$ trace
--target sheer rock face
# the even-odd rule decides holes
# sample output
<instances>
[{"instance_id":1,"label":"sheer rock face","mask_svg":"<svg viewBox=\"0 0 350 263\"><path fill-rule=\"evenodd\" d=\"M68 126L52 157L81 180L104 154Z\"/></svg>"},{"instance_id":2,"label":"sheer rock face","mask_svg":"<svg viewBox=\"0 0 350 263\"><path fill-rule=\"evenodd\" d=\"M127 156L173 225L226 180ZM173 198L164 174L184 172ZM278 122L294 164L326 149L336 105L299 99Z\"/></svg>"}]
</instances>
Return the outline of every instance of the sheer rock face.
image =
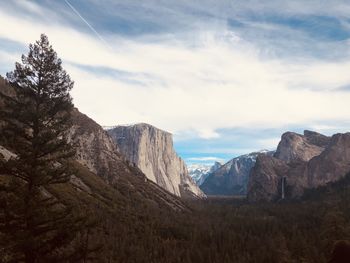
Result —
<instances>
[{"instance_id":1,"label":"sheer rock face","mask_svg":"<svg viewBox=\"0 0 350 263\"><path fill-rule=\"evenodd\" d=\"M332 137L328 146L321 154L310 161L307 165L307 170L306 168L308 187L315 187L331 181L339 180L341 178L350 171L350 133L346 133L344 134L336 134Z\"/></svg>"},{"instance_id":2,"label":"sheer rock face","mask_svg":"<svg viewBox=\"0 0 350 263\"><path fill-rule=\"evenodd\" d=\"M247 186L249 177L251 170L254 166L257 158L259 154L272 156L273 152L267 151L260 152L256 152L240 156L233 159L228 162L210 174L209 175L200 187L204 192L205 194L212 195L245 195L247 192Z\"/></svg>"},{"instance_id":3,"label":"sheer rock face","mask_svg":"<svg viewBox=\"0 0 350 263\"><path fill-rule=\"evenodd\" d=\"M101 177L106 181L111 184L115 183L119 176L126 174L133 175L134 171L130 171L132 170L130 166L124 158L119 152L115 144L107 132L103 130L103 128L94 121L85 115L81 113L76 109L72 112L73 121L73 125L69 132L70 141L76 145L76 158L79 163L85 166L93 173ZM138 174L142 174L141 170Z\"/></svg>"},{"instance_id":4,"label":"sheer rock face","mask_svg":"<svg viewBox=\"0 0 350 263\"><path fill-rule=\"evenodd\" d=\"M122 154L126 157L126 159L135 164L147 177L149 179L168 191L178 196L185 197L191 196L204 197L204 195L188 174L187 168L183 160L175 153L173 146L172 135L169 133L156 128L147 124L138 124L130 126L118 126L108 131Z\"/></svg>"},{"instance_id":5,"label":"sheer rock face","mask_svg":"<svg viewBox=\"0 0 350 263\"><path fill-rule=\"evenodd\" d=\"M269 156L260 154L257 159L256 163L251 172L250 178L248 186L248 199L252 201L269 201L277 199L280 193L280 189L281 177L288 172L289 167L285 161Z\"/></svg>"},{"instance_id":6,"label":"sheer rock face","mask_svg":"<svg viewBox=\"0 0 350 263\"><path fill-rule=\"evenodd\" d=\"M248 198L253 201L266 200L275 200L281 198L281 185L282 177L285 177L286 181L285 189L287 197L292 198L298 197L303 194L305 189L317 187L340 179L350 171L350 133L340 134L333 135L331 138L314 132L305 131L304 136L297 134L288 133L283 135L279 148L280 151L272 157L273 161L264 159L259 159L251 174L248 189ZM285 169L280 169L282 162Z\"/></svg>"}]
</instances>

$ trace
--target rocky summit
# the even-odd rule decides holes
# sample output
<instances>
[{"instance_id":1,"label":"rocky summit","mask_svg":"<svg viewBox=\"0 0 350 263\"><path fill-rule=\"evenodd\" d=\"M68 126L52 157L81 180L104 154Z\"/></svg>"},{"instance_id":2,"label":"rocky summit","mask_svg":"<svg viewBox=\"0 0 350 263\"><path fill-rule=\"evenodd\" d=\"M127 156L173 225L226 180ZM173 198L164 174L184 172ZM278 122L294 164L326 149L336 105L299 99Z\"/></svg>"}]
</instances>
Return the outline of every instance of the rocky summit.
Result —
<instances>
[{"instance_id":1,"label":"rocky summit","mask_svg":"<svg viewBox=\"0 0 350 263\"><path fill-rule=\"evenodd\" d=\"M329 141L329 137L313 132L305 131L303 135L291 132L287 132L283 134L280 142L274 155L278 159L288 162L303 161L308 161L312 158L320 154L325 148Z\"/></svg>"},{"instance_id":2,"label":"rocky summit","mask_svg":"<svg viewBox=\"0 0 350 263\"><path fill-rule=\"evenodd\" d=\"M134 164L146 175L148 179L154 182L171 193L183 197L203 197L205 196L189 175L185 163L177 154L174 149L173 144L172 135L151 125L142 123L128 126L118 126L107 131L113 139L121 153L125 156L127 160Z\"/></svg>"}]
</instances>

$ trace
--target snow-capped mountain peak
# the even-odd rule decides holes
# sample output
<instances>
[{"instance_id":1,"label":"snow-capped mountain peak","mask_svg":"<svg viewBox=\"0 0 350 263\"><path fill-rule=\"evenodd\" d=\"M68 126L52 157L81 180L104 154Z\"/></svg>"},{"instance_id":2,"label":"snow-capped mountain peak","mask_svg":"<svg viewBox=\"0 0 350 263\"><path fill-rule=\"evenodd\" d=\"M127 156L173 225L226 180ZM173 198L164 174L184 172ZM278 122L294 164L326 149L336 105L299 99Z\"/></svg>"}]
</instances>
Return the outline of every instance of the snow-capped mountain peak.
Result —
<instances>
[{"instance_id":1,"label":"snow-capped mountain peak","mask_svg":"<svg viewBox=\"0 0 350 263\"><path fill-rule=\"evenodd\" d=\"M187 165L189 174L199 187L200 184L201 185L208 176L211 173L220 168L222 164L216 161L214 165L202 164L189 164L188 167Z\"/></svg>"}]
</instances>

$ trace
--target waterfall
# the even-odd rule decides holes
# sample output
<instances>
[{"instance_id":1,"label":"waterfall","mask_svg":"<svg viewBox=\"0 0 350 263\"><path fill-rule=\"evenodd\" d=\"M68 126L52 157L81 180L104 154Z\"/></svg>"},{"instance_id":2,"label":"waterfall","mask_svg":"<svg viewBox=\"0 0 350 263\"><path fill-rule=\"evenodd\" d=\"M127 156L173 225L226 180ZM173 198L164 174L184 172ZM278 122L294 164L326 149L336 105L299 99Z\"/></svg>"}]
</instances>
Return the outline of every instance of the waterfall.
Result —
<instances>
[{"instance_id":1,"label":"waterfall","mask_svg":"<svg viewBox=\"0 0 350 263\"><path fill-rule=\"evenodd\" d=\"M285 187L286 177L283 176L281 179L281 199L283 200L285 197Z\"/></svg>"}]
</instances>

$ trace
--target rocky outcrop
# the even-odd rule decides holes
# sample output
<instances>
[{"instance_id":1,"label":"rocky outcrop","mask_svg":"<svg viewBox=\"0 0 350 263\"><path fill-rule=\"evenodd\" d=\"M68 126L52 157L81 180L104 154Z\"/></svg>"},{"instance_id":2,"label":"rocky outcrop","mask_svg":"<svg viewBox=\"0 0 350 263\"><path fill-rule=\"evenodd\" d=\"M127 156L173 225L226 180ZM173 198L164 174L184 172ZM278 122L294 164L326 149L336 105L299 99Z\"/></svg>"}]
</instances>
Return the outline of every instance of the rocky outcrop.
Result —
<instances>
[{"instance_id":1,"label":"rocky outcrop","mask_svg":"<svg viewBox=\"0 0 350 263\"><path fill-rule=\"evenodd\" d=\"M258 157L259 161L252 171L248 186L248 199L255 201L265 200L269 201L273 200L277 200L281 198L282 184L283 179L286 197L293 198L299 197L304 193L305 189L318 187L338 180L345 176L350 170L350 133L340 134L333 135L331 138L314 132L305 131L303 135L291 133L287 133L283 135L276 154L270 160Z\"/></svg>"},{"instance_id":2,"label":"rocky outcrop","mask_svg":"<svg viewBox=\"0 0 350 263\"><path fill-rule=\"evenodd\" d=\"M335 134L331 139L327 148L318 156L312 159L307 165L306 173L307 183L308 187L315 187L331 181L335 181L341 178L350 171L350 133L343 134Z\"/></svg>"},{"instance_id":3,"label":"rocky outcrop","mask_svg":"<svg viewBox=\"0 0 350 263\"><path fill-rule=\"evenodd\" d=\"M259 152L256 152L240 156L233 159L223 165L218 169L208 175L206 179L200 187L206 195L245 195L247 192L247 186L250 173L251 169L255 166L256 159L259 154L271 156L275 152L267 151L263 151Z\"/></svg>"},{"instance_id":4,"label":"rocky outcrop","mask_svg":"<svg viewBox=\"0 0 350 263\"><path fill-rule=\"evenodd\" d=\"M156 128L147 124L135 124L137 125L125 126L118 126L112 129L108 130L108 132L113 139L120 151L130 162L135 164L147 177L149 179L168 191L178 196L184 197L193 196L204 197L204 195L188 174L187 168L184 162L176 153L173 147L172 135L169 133Z\"/></svg>"},{"instance_id":5,"label":"rocky outcrop","mask_svg":"<svg viewBox=\"0 0 350 263\"><path fill-rule=\"evenodd\" d=\"M304 136L309 143L317 146L325 148L330 142L331 140L331 138L322 134L312 131L306 130L304 132Z\"/></svg>"},{"instance_id":6,"label":"rocky outcrop","mask_svg":"<svg viewBox=\"0 0 350 263\"><path fill-rule=\"evenodd\" d=\"M268 200L275 200L281 195L280 190L281 180L282 176L288 172L289 167L285 161L277 159L271 156L260 154L257 158L256 163L251 172L251 178L249 182L248 189L248 196L249 200L259 201Z\"/></svg>"},{"instance_id":7,"label":"rocky outcrop","mask_svg":"<svg viewBox=\"0 0 350 263\"><path fill-rule=\"evenodd\" d=\"M11 158L16 158L16 154L15 154L4 147L0 145L0 160L4 160L7 161Z\"/></svg>"},{"instance_id":8,"label":"rocky outcrop","mask_svg":"<svg viewBox=\"0 0 350 263\"><path fill-rule=\"evenodd\" d=\"M93 120L81 113L76 108L72 114L73 124L69 134L70 141L76 146L76 158L79 163L87 167L92 172L101 177L106 181L112 184L115 183L119 176L126 174L132 174L129 164L119 152L114 142L105 130Z\"/></svg>"},{"instance_id":9,"label":"rocky outcrop","mask_svg":"<svg viewBox=\"0 0 350 263\"><path fill-rule=\"evenodd\" d=\"M283 160L289 163L289 162L304 161L308 161L312 158L319 155L323 151L329 140L329 138L320 134L313 132L305 131L304 136L296 133L290 132L283 134L280 142L274 155L278 159Z\"/></svg>"}]
</instances>

